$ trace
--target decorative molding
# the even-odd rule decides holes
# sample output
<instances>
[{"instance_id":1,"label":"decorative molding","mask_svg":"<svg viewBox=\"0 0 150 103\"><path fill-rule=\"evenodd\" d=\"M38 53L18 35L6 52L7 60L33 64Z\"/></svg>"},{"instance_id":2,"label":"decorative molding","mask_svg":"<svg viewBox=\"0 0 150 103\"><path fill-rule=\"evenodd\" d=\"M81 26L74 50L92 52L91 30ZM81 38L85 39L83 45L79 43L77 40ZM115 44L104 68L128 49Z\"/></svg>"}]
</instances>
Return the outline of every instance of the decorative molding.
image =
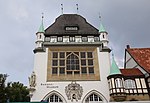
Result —
<instances>
[{"instance_id":1,"label":"decorative molding","mask_svg":"<svg viewBox=\"0 0 150 103\"><path fill-rule=\"evenodd\" d=\"M69 85L65 87L65 92L68 98L69 101L70 99L73 103L73 100L76 100L76 102L79 100L81 100L81 97L83 93L83 89L81 85L80 87L80 85L75 82L77 81L72 81L71 84L67 84Z\"/></svg>"}]
</instances>

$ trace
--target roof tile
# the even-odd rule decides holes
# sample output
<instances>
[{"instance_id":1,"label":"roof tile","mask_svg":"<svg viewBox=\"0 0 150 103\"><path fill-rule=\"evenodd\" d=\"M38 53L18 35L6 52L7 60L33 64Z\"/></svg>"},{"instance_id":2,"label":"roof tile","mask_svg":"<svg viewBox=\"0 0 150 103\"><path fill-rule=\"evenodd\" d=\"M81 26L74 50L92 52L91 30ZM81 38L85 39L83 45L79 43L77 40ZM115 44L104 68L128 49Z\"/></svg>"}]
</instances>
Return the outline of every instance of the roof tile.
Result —
<instances>
[{"instance_id":1,"label":"roof tile","mask_svg":"<svg viewBox=\"0 0 150 103\"><path fill-rule=\"evenodd\" d=\"M148 72L150 73L150 48L131 48L127 49L127 50L136 61L136 62Z\"/></svg>"},{"instance_id":2,"label":"roof tile","mask_svg":"<svg viewBox=\"0 0 150 103\"><path fill-rule=\"evenodd\" d=\"M129 69L125 68L127 69L120 69L120 70L122 74L122 75L127 76L139 76L143 75L141 71L137 68L127 68Z\"/></svg>"}]
</instances>

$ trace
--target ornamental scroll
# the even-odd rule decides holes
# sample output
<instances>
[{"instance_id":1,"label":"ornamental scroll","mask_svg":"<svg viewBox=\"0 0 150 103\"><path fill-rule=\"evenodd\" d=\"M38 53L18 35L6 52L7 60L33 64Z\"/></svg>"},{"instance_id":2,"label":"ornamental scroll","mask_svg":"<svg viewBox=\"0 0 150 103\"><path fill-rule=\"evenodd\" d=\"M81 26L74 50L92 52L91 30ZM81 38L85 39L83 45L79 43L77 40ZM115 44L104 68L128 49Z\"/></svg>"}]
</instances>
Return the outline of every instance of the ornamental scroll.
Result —
<instances>
[{"instance_id":1,"label":"ornamental scroll","mask_svg":"<svg viewBox=\"0 0 150 103\"><path fill-rule=\"evenodd\" d=\"M65 87L65 91L69 101L70 99L73 103L73 100L77 100L76 101L80 100L83 93L83 89L82 86L81 86L75 82L72 81L70 85L69 83L69 85Z\"/></svg>"}]
</instances>

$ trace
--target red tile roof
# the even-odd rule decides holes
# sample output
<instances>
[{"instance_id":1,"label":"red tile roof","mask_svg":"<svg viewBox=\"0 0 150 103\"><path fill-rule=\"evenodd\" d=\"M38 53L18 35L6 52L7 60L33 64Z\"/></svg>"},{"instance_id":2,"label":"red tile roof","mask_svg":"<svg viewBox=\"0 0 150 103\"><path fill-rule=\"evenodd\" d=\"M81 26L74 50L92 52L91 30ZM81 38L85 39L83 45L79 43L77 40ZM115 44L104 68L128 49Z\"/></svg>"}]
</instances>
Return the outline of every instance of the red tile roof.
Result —
<instances>
[{"instance_id":1,"label":"red tile roof","mask_svg":"<svg viewBox=\"0 0 150 103\"><path fill-rule=\"evenodd\" d=\"M143 68L148 72L150 73L150 48L128 48L127 50L139 65Z\"/></svg>"},{"instance_id":2,"label":"red tile roof","mask_svg":"<svg viewBox=\"0 0 150 103\"><path fill-rule=\"evenodd\" d=\"M120 69L121 73L125 76L139 76L143 75L141 71L140 70L136 68L132 68L131 70L131 68L129 69L125 68L127 69Z\"/></svg>"}]
</instances>

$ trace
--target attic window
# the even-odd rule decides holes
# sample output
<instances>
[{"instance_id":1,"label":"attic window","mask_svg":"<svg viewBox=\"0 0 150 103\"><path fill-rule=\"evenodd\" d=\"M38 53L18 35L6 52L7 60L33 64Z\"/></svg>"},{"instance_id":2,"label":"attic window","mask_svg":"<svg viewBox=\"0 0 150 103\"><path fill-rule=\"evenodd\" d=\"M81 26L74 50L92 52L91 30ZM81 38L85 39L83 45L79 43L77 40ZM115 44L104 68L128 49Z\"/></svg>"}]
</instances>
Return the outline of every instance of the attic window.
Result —
<instances>
[{"instance_id":1,"label":"attic window","mask_svg":"<svg viewBox=\"0 0 150 103\"><path fill-rule=\"evenodd\" d=\"M69 26L65 27L65 30L68 31L77 31L78 29L78 27L76 26Z\"/></svg>"}]
</instances>

